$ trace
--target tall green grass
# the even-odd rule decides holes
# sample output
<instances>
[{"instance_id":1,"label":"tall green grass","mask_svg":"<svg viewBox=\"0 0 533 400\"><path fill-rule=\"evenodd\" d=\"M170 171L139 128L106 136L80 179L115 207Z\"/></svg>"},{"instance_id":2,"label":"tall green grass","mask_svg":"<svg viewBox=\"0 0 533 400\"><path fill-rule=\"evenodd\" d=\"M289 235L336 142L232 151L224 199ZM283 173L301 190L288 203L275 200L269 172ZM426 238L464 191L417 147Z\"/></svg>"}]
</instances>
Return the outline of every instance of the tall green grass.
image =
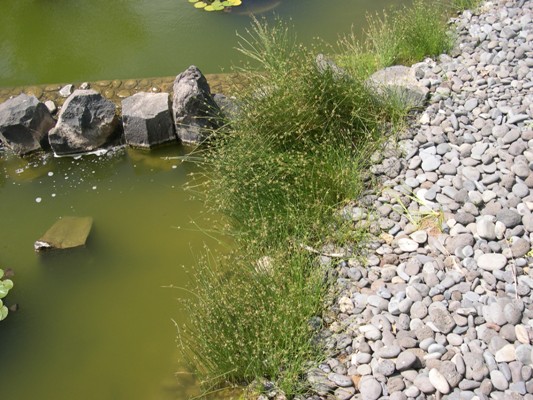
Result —
<instances>
[{"instance_id":1,"label":"tall green grass","mask_svg":"<svg viewBox=\"0 0 533 400\"><path fill-rule=\"evenodd\" d=\"M184 347L196 369L211 383L245 383L261 377L273 380L289 396L302 391L301 380L307 362L317 359L321 353L312 340L313 332L309 325L310 318L321 315L325 287L323 270L313 262L317 256L305 249L310 247L319 248L353 229L337 212L347 200L356 198L364 186L370 153L375 150L383 136L380 129L390 113L388 104L376 95L356 76L336 74L332 69L321 70L315 63L315 54L294 41L286 25L279 22L272 27L256 20L247 34L240 37L240 51L252 61L252 66L245 69L247 88L239 97L240 113L228 128L217 132L205 156L209 163L207 203L213 211L222 215L235 242L236 251L222 260L218 257L206 260L197 267L195 291L199 301L189 308L190 322L180 336Z\"/></svg>"},{"instance_id":2,"label":"tall green grass","mask_svg":"<svg viewBox=\"0 0 533 400\"><path fill-rule=\"evenodd\" d=\"M459 5L451 5L448 1L415 0L411 6L394 7L382 13L371 14L367 16L367 28L363 40L353 35L346 35L342 41L344 49L339 57L340 63L356 73L364 73L368 75L382 68L398 64L410 65L420 61L425 57L433 57L449 51L453 43L453 39L449 34L448 20L451 8L459 7ZM456 0L466 2L471 0Z\"/></svg>"}]
</instances>

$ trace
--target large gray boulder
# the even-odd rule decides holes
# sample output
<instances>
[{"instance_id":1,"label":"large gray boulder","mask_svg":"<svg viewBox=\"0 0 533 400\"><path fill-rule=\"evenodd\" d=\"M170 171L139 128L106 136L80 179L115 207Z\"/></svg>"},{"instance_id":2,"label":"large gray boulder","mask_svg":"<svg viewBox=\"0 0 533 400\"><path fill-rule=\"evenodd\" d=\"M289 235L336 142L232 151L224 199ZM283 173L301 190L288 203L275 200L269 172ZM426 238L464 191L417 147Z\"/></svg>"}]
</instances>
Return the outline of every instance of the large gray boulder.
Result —
<instances>
[{"instance_id":1,"label":"large gray boulder","mask_svg":"<svg viewBox=\"0 0 533 400\"><path fill-rule=\"evenodd\" d=\"M106 99L100 94L93 90L76 90L65 102L59 114L58 122L55 128L50 131L49 136L49 141L53 151L59 155L64 155L88 152L96 150L110 142L117 130L119 118L116 114L114 103Z\"/></svg>"},{"instance_id":2,"label":"large gray boulder","mask_svg":"<svg viewBox=\"0 0 533 400\"><path fill-rule=\"evenodd\" d=\"M34 96L30 96L26 94L19 94L21 95L8 100L0 105L0 140L17 154L22 155L41 149L43 144L47 143L46 138L49 131L55 124L55 122L46 106L42 103Z\"/></svg>"},{"instance_id":3,"label":"large gray boulder","mask_svg":"<svg viewBox=\"0 0 533 400\"><path fill-rule=\"evenodd\" d=\"M221 115L219 107L213 99L210 89L206 79L199 69L195 66L190 66L187 70L177 76L173 85L173 113L177 136L182 142L198 143L207 139L212 131L220 126L221 122Z\"/></svg>"},{"instance_id":4,"label":"large gray boulder","mask_svg":"<svg viewBox=\"0 0 533 400\"><path fill-rule=\"evenodd\" d=\"M406 66L392 66L375 72L368 80L368 84L374 88L379 93L386 96L394 96L399 101L409 108L420 107L424 105L429 94L429 89L420 83L416 77L414 69Z\"/></svg>"},{"instance_id":5,"label":"large gray boulder","mask_svg":"<svg viewBox=\"0 0 533 400\"><path fill-rule=\"evenodd\" d=\"M175 133L170 106L170 99L168 93L147 93L141 92L122 100L122 112L124 133L126 144L133 147L146 148L151 148L161 144L177 140Z\"/></svg>"}]
</instances>

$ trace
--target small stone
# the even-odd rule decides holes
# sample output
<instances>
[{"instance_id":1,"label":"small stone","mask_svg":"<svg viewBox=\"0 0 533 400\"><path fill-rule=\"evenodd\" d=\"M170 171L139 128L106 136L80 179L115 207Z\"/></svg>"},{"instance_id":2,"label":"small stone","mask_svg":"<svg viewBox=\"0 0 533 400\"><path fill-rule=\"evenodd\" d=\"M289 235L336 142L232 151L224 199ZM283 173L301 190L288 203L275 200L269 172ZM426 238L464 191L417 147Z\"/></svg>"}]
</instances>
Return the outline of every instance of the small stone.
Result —
<instances>
[{"instance_id":1,"label":"small stone","mask_svg":"<svg viewBox=\"0 0 533 400\"><path fill-rule=\"evenodd\" d=\"M426 394L434 393L435 392L435 388L431 382L428 376L424 375L418 375L414 380L413 384L422 392Z\"/></svg>"},{"instance_id":2,"label":"small stone","mask_svg":"<svg viewBox=\"0 0 533 400\"><path fill-rule=\"evenodd\" d=\"M414 241L420 244L424 244L427 240L428 236L426 231L422 230L418 230L420 231L413 232L410 236Z\"/></svg>"},{"instance_id":3,"label":"small stone","mask_svg":"<svg viewBox=\"0 0 533 400\"><path fill-rule=\"evenodd\" d=\"M496 362L500 363L501 362L510 362L515 360L516 358L516 353L514 345L510 344L504 346L496 352L495 357Z\"/></svg>"},{"instance_id":4,"label":"small stone","mask_svg":"<svg viewBox=\"0 0 533 400\"><path fill-rule=\"evenodd\" d=\"M509 383L503 374L503 373L498 370L493 370L495 371L491 371L490 375L491 381L494 387L498 390L504 391L504 390L508 389L509 385Z\"/></svg>"},{"instance_id":5,"label":"small stone","mask_svg":"<svg viewBox=\"0 0 533 400\"><path fill-rule=\"evenodd\" d=\"M362 395L363 400L375 400L379 399L382 393L382 386L377 380L373 378L361 380L360 394Z\"/></svg>"},{"instance_id":6,"label":"small stone","mask_svg":"<svg viewBox=\"0 0 533 400\"><path fill-rule=\"evenodd\" d=\"M507 263L507 258L503 254L493 253L483 254L478 258L477 263L478 267L482 269L487 271L491 271L500 270L504 268Z\"/></svg>"},{"instance_id":7,"label":"small stone","mask_svg":"<svg viewBox=\"0 0 533 400\"><path fill-rule=\"evenodd\" d=\"M353 382L351 378L347 376L336 373L331 373L327 376L330 381L331 381L340 387L349 387L353 386Z\"/></svg>"},{"instance_id":8,"label":"small stone","mask_svg":"<svg viewBox=\"0 0 533 400\"><path fill-rule=\"evenodd\" d=\"M409 351L405 351L401 353L400 353L397 359L395 364L398 371L403 371L411 369L417 361L417 357L416 356L413 352Z\"/></svg>"},{"instance_id":9,"label":"small stone","mask_svg":"<svg viewBox=\"0 0 533 400\"><path fill-rule=\"evenodd\" d=\"M515 351L516 355L516 359L521 362L523 363L521 364L527 365L531 363L532 361L531 357L532 355L532 348L530 345L526 344L520 344L520 345L516 347Z\"/></svg>"},{"instance_id":10,"label":"small stone","mask_svg":"<svg viewBox=\"0 0 533 400\"><path fill-rule=\"evenodd\" d=\"M478 105L478 101L476 98L472 98L468 100L467 100L464 105L466 111L469 112L476 108Z\"/></svg>"},{"instance_id":11,"label":"small stone","mask_svg":"<svg viewBox=\"0 0 533 400\"><path fill-rule=\"evenodd\" d=\"M520 343L526 344L530 344L529 336L526 328L522 325L516 325L515 327L515 331L517 339Z\"/></svg>"},{"instance_id":12,"label":"small stone","mask_svg":"<svg viewBox=\"0 0 533 400\"><path fill-rule=\"evenodd\" d=\"M450 391L450 386L443 375L436 369L434 368L429 371L429 376L428 376L431 383L440 393L444 394L448 394Z\"/></svg>"},{"instance_id":13,"label":"small stone","mask_svg":"<svg viewBox=\"0 0 533 400\"><path fill-rule=\"evenodd\" d=\"M397 357L400 353L401 352L401 348L399 346L395 345L390 345L392 346L385 346L379 349L376 353L379 357L387 359L393 358Z\"/></svg>"},{"instance_id":14,"label":"small stone","mask_svg":"<svg viewBox=\"0 0 533 400\"><path fill-rule=\"evenodd\" d=\"M480 218L478 222L476 224L476 230L479 236L483 239L492 240L496 240L495 225L490 219L486 218Z\"/></svg>"},{"instance_id":15,"label":"small stone","mask_svg":"<svg viewBox=\"0 0 533 400\"><path fill-rule=\"evenodd\" d=\"M419 245L417 242L411 239L407 238L402 238L398 240L398 247L404 252L412 252L418 249Z\"/></svg>"},{"instance_id":16,"label":"small stone","mask_svg":"<svg viewBox=\"0 0 533 400\"><path fill-rule=\"evenodd\" d=\"M431 155L426 157L425 158L422 162L421 166L425 173L426 172L431 172L437 170L441 164L441 160L436 156Z\"/></svg>"},{"instance_id":17,"label":"small stone","mask_svg":"<svg viewBox=\"0 0 533 400\"><path fill-rule=\"evenodd\" d=\"M334 394L336 399L341 400L347 400L351 398L355 393L355 388L351 387L340 387L335 390Z\"/></svg>"},{"instance_id":18,"label":"small stone","mask_svg":"<svg viewBox=\"0 0 533 400\"><path fill-rule=\"evenodd\" d=\"M531 247L530 243L526 239L520 238L516 239L511 246L511 250L513 257L518 258L522 257L528 253L530 251Z\"/></svg>"},{"instance_id":19,"label":"small stone","mask_svg":"<svg viewBox=\"0 0 533 400\"><path fill-rule=\"evenodd\" d=\"M62 97L66 98L70 96L73 93L74 87L72 84L67 84L69 85L66 85L59 90L59 95Z\"/></svg>"},{"instance_id":20,"label":"small stone","mask_svg":"<svg viewBox=\"0 0 533 400\"><path fill-rule=\"evenodd\" d=\"M497 221L498 221L502 222L505 226L507 228L513 228L521 223L521 221L522 217L515 211L509 209L505 209L501 211L496 215Z\"/></svg>"},{"instance_id":21,"label":"small stone","mask_svg":"<svg viewBox=\"0 0 533 400\"><path fill-rule=\"evenodd\" d=\"M522 312L520 308L517 304L511 303L510 303L505 306L503 311L508 323L512 325L514 325L520 322L522 318Z\"/></svg>"},{"instance_id":22,"label":"small stone","mask_svg":"<svg viewBox=\"0 0 533 400\"><path fill-rule=\"evenodd\" d=\"M394 374L395 370L395 365L393 361L387 359L383 359L378 362L376 367L375 370L376 373L386 376L390 376Z\"/></svg>"}]
</instances>

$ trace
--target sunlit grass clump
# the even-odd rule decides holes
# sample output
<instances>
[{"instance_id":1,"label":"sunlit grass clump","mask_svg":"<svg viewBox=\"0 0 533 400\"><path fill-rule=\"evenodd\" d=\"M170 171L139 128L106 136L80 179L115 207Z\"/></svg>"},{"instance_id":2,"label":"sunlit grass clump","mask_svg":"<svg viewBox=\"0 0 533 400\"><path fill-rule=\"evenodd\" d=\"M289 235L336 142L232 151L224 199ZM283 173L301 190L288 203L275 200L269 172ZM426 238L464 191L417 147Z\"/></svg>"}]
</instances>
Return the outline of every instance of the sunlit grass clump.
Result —
<instances>
[{"instance_id":1,"label":"sunlit grass clump","mask_svg":"<svg viewBox=\"0 0 533 400\"><path fill-rule=\"evenodd\" d=\"M325 244L357 237L350 224L339 216L339 208L360 193L367 177L369 155L390 132L384 128L392 112L390 105L374 94L360 78L316 62L314 53L296 42L287 27L281 23L271 26L255 21L251 30L240 38L240 51L251 61L240 73L246 84L238 99L240 112L227 128L216 133L204 158L209 162L207 202L214 212L223 215L236 250L227 258L213 257L200 263L195 273L198 302L189 308L190 322L182 333L181 338L194 366L212 384L245 384L261 377L272 380L289 396L301 391L306 362L317 360L321 353L312 338L316 333L310 326L310 320L321 315L324 290L324 271L316 264L316 254L308 248L319 249Z\"/></svg>"},{"instance_id":2,"label":"sunlit grass clump","mask_svg":"<svg viewBox=\"0 0 533 400\"><path fill-rule=\"evenodd\" d=\"M339 58L342 65L356 72L370 74L382 68L398 64L411 65L422 60L426 57L434 57L447 52L452 48L453 40L449 32L448 20L451 10L456 8L447 1L415 0L411 6L392 7L388 12L367 15L367 28L363 41L353 35L344 36L343 44L348 51L343 52Z\"/></svg>"}]
</instances>

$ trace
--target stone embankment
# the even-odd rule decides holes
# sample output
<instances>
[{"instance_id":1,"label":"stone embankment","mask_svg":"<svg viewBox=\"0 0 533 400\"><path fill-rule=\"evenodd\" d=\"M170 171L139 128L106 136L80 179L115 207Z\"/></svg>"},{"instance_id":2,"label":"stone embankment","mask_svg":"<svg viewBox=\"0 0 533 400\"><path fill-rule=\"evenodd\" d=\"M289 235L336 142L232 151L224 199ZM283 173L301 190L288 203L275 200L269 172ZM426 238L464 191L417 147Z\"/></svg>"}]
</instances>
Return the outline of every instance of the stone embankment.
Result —
<instances>
[{"instance_id":1,"label":"stone embankment","mask_svg":"<svg viewBox=\"0 0 533 400\"><path fill-rule=\"evenodd\" d=\"M170 142L200 143L224 121L224 111L231 111L232 103L226 96L213 94L206 78L194 65L174 78L170 88L166 79L159 80L98 82L94 85L83 83L77 87L72 84L57 87L53 85L42 88L37 87L22 89L4 90L0 96L9 96L0 106L0 150L4 145L20 157L33 152L51 150L57 155L72 155L96 151L122 144L139 148L150 148ZM58 113L57 123L51 115Z\"/></svg>"},{"instance_id":2,"label":"stone embankment","mask_svg":"<svg viewBox=\"0 0 533 400\"><path fill-rule=\"evenodd\" d=\"M10 98L23 93L34 96L43 103L49 101L53 102L56 107L62 106L68 96L76 89L93 89L120 107L122 100L135 94L140 92L159 93L163 92L170 93L176 76L169 77L163 77L140 79L110 80L104 80L92 82L86 82L55 84L0 88L0 102L4 102ZM206 74L206 78L209 83L211 90L215 93L223 93L228 94L230 89L234 83L230 74Z\"/></svg>"},{"instance_id":3,"label":"stone embankment","mask_svg":"<svg viewBox=\"0 0 533 400\"><path fill-rule=\"evenodd\" d=\"M533 3L529 1L496 1L484 4L477 12L467 11L455 20L458 37L456 49L450 54L412 66L418 79L431 89L430 103L395 145L391 143L375 160L373 172L382 182L378 194L368 194L356 205L345 210L356 224L369 224L372 235L364 261L355 258L342 262L324 257L322 261L331 263L330 273L335 280L331 300L324 318L325 329L319 333L327 347L327 359L307 374L315 394L308 399L419 400L425 399L482 400L533 399L533 143Z\"/></svg>"}]
</instances>

